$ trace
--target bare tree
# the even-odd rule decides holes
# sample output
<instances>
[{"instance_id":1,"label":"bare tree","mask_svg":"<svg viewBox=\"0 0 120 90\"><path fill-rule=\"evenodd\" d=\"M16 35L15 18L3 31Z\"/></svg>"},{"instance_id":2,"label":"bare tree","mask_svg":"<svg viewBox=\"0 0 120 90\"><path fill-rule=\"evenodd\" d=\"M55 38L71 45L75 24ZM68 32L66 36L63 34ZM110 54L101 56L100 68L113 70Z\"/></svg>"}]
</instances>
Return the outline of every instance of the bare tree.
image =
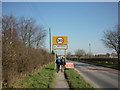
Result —
<instances>
[{"instance_id":1,"label":"bare tree","mask_svg":"<svg viewBox=\"0 0 120 90\"><path fill-rule=\"evenodd\" d=\"M19 32L19 36L22 41L26 46L27 43L27 39L28 29L27 31L28 24L28 20L25 20L24 16L23 18L22 16L19 20L19 27L18 25Z\"/></svg>"},{"instance_id":2,"label":"bare tree","mask_svg":"<svg viewBox=\"0 0 120 90\"><path fill-rule=\"evenodd\" d=\"M15 39L13 40L17 39L18 39L17 30L18 25L17 21L15 17L11 15L12 16L3 16L2 21L2 35L4 40L7 40L10 39L8 40L12 39L10 40Z\"/></svg>"},{"instance_id":3,"label":"bare tree","mask_svg":"<svg viewBox=\"0 0 120 90\"><path fill-rule=\"evenodd\" d=\"M38 48L44 45L44 41L46 40L44 40L46 36L46 33L43 27L41 27L43 26L39 27L39 31L34 40L34 45L35 43L36 48Z\"/></svg>"},{"instance_id":4,"label":"bare tree","mask_svg":"<svg viewBox=\"0 0 120 90\"><path fill-rule=\"evenodd\" d=\"M84 50L82 49L78 49L75 51L75 55L79 57L84 56L86 54Z\"/></svg>"},{"instance_id":5,"label":"bare tree","mask_svg":"<svg viewBox=\"0 0 120 90\"><path fill-rule=\"evenodd\" d=\"M116 26L114 30L108 30L104 32L104 35L102 40L106 47L112 49L116 51L118 58L118 64L120 61L120 27L118 24L117 27Z\"/></svg>"},{"instance_id":6,"label":"bare tree","mask_svg":"<svg viewBox=\"0 0 120 90\"><path fill-rule=\"evenodd\" d=\"M18 39L22 41L26 46L38 48L42 47L44 44L44 40L46 36L46 30L41 26L36 24L36 22L33 18L27 19L26 19L23 17L22 16L19 20L15 18L15 17L11 15L12 16L3 16L2 21L2 34L4 41L10 39L8 40L12 39L11 40L15 39L13 40L17 39L18 41Z\"/></svg>"},{"instance_id":7,"label":"bare tree","mask_svg":"<svg viewBox=\"0 0 120 90\"><path fill-rule=\"evenodd\" d=\"M36 31L38 30L37 26L35 24L35 20L31 19L26 19L23 17L21 17L19 21L19 33L20 37L23 42L24 43L30 47L32 42L32 36L34 36Z\"/></svg>"},{"instance_id":8,"label":"bare tree","mask_svg":"<svg viewBox=\"0 0 120 90\"><path fill-rule=\"evenodd\" d=\"M90 56L88 57L93 56L93 53L90 52L85 54L87 55L85 56Z\"/></svg>"},{"instance_id":9,"label":"bare tree","mask_svg":"<svg viewBox=\"0 0 120 90\"><path fill-rule=\"evenodd\" d=\"M72 54L71 52L67 52L67 58L70 58Z\"/></svg>"},{"instance_id":10,"label":"bare tree","mask_svg":"<svg viewBox=\"0 0 120 90\"><path fill-rule=\"evenodd\" d=\"M44 39L46 35L46 32L42 26L38 25L37 25L35 20L31 18L30 19L26 19L23 17L21 17L19 21L19 31L20 29L19 33L20 37L23 42L24 43L28 46L31 47L32 46L37 48L43 45Z\"/></svg>"}]
</instances>

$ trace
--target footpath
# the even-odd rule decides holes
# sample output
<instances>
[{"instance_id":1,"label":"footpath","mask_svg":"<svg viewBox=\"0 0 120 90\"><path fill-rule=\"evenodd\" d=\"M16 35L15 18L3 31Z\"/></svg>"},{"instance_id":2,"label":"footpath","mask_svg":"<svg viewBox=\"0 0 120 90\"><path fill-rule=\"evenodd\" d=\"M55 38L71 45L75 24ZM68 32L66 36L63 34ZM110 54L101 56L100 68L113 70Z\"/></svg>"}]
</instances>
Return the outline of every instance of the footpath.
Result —
<instances>
[{"instance_id":1,"label":"footpath","mask_svg":"<svg viewBox=\"0 0 120 90\"><path fill-rule=\"evenodd\" d=\"M65 78L64 73L65 72L58 71L60 72L56 73L56 81L55 88L67 88L65 89L69 90L69 86Z\"/></svg>"}]
</instances>

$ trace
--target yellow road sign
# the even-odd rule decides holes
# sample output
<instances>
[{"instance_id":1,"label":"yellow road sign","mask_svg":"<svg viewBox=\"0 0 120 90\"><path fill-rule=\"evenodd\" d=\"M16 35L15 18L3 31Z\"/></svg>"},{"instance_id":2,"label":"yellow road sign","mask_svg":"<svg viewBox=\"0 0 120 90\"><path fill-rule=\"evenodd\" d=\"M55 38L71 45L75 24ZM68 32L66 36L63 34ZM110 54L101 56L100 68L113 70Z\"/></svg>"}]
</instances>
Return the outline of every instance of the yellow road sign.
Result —
<instances>
[{"instance_id":1,"label":"yellow road sign","mask_svg":"<svg viewBox=\"0 0 120 90\"><path fill-rule=\"evenodd\" d=\"M68 45L68 37L66 36L53 36L52 41L52 45Z\"/></svg>"}]
</instances>

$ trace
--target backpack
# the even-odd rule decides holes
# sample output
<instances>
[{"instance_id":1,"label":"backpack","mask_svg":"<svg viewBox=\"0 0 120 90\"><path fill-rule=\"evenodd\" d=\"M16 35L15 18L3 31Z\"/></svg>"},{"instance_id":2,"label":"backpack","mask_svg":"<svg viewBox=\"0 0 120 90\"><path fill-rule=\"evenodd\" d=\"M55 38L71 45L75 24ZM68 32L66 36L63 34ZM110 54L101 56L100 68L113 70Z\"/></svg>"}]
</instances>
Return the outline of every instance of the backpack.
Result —
<instances>
[{"instance_id":1,"label":"backpack","mask_svg":"<svg viewBox=\"0 0 120 90\"><path fill-rule=\"evenodd\" d=\"M61 63L61 59L57 59L57 63Z\"/></svg>"}]
</instances>

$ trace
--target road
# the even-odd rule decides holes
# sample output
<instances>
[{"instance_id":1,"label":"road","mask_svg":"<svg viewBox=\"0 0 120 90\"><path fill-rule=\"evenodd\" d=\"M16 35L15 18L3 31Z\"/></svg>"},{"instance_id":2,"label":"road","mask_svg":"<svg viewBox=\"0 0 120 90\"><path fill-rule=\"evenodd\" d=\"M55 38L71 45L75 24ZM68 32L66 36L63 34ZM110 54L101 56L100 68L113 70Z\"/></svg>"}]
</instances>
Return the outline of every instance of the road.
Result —
<instances>
[{"instance_id":1,"label":"road","mask_svg":"<svg viewBox=\"0 0 120 90\"><path fill-rule=\"evenodd\" d=\"M118 88L118 75L119 77L118 73L118 70L116 70L112 69L99 66L89 64L77 62L75 61L67 61L69 62L73 62L76 70L83 76L85 80L89 83L95 88Z\"/></svg>"}]
</instances>

